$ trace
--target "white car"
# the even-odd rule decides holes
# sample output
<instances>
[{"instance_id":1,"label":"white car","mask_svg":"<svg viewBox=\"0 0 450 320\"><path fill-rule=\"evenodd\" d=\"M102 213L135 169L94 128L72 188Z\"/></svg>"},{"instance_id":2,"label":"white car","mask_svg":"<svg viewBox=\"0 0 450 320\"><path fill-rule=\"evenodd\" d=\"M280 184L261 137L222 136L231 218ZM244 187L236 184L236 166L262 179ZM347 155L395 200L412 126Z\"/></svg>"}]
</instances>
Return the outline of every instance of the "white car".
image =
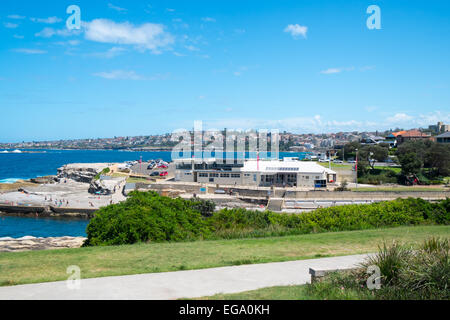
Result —
<instances>
[{"instance_id":1,"label":"white car","mask_svg":"<svg viewBox=\"0 0 450 320\"><path fill-rule=\"evenodd\" d=\"M334 160L333 163L337 164L341 164L344 162L341 160Z\"/></svg>"},{"instance_id":2,"label":"white car","mask_svg":"<svg viewBox=\"0 0 450 320\"><path fill-rule=\"evenodd\" d=\"M319 162L329 162L329 159L319 159Z\"/></svg>"}]
</instances>

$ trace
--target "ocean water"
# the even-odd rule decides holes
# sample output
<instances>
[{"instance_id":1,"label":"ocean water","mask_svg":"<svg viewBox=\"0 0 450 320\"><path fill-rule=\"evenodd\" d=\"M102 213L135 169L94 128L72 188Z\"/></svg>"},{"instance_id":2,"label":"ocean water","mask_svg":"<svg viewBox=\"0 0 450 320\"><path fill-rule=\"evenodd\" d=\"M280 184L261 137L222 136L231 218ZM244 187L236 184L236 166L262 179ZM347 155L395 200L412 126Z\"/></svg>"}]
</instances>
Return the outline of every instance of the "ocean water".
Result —
<instances>
[{"instance_id":1,"label":"ocean water","mask_svg":"<svg viewBox=\"0 0 450 320\"><path fill-rule=\"evenodd\" d=\"M85 150L52 150L32 151L38 153L14 153L10 152L6 153L0 151L0 183L10 183L22 179L28 179L40 176L53 175L57 174L57 169L68 163L83 163L106 162L121 162L135 160L139 160L142 155L142 160L156 159L160 158L166 161L171 161L171 152L127 152L117 151Z\"/></svg>"},{"instance_id":2,"label":"ocean water","mask_svg":"<svg viewBox=\"0 0 450 320\"><path fill-rule=\"evenodd\" d=\"M86 227L89 221L80 219L63 219L49 218L17 217L4 216L0 218L0 238L4 237L19 238L26 236L43 237L81 236L86 236Z\"/></svg>"},{"instance_id":3,"label":"ocean water","mask_svg":"<svg viewBox=\"0 0 450 320\"><path fill-rule=\"evenodd\" d=\"M111 150L41 150L43 151L29 150L37 153L13 153L11 149L7 154L0 149L0 183L11 183L21 179L28 179L43 176L56 174L58 168L69 163L84 163L119 162L138 160L142 157L143 161L154 159L161 159L165 161L171 161L171 151L149 152L134 152ZM285 157L298 157L303 160L307 153L301 152L280 152L280 158Z\"/></svg>"}]
</instances>

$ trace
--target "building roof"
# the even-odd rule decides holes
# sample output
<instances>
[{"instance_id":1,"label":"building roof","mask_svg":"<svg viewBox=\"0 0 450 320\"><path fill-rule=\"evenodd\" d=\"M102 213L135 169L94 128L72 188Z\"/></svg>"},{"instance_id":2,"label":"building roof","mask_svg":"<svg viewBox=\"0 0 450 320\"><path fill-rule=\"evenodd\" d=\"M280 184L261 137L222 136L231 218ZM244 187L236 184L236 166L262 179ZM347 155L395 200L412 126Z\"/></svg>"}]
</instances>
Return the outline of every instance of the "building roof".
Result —
<instances>
[{"instance_id":1,"label":"building roof","mask_svg":"<svg viewBox=\"0 0 450 320\"><path fill-rule=\"evenodd\" d=\"M397 132L393 132L388 136L398 137L396 136L401 135L407 132L405 131L399 131Z\"/></svg>"},{"instance_id":2,"label":"building roof","mask_svg":"<svg viewBox=\"0 0 450 320\"><path fill-rule=\"evenodd\" d=\"M422 132L418 130L409 130L404 133L400 134L400 136L405 137L430 137L430 135Z\"/></svg>"},{"instance_id":3,"label":"building roof","mask_svg":"<svg viewBox=\"0 0 450 320\"><path fill-rule=\"evenodd\" d=\"M446 132L440 135L436 136L436 138L450 138L450 131L448 132Z\"/></svg>"},{"instance_id":4,"label":"building roof","mask_svg":"<svg viewBox=\"0 0 450 320\"><path fill-rule=\"evenodd\" d=\"M259 165L257 160L252 159L244 162L244 167L240 170L243 172L250 172L273 173L323 173L336 174L336 172L330 169L324 167L314 162L306 161L297 161L265 160L259 160Z\"/></svg>"}]
</instances>

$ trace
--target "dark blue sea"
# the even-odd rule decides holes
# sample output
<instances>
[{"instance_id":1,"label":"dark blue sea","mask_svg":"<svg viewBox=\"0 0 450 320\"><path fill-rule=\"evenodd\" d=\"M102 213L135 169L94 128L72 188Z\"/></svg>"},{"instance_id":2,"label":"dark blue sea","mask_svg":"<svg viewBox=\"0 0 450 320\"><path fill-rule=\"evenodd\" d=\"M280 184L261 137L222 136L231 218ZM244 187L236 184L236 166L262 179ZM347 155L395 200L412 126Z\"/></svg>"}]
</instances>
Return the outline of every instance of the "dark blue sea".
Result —
<instances>
[{"instance_id":1,"label":"dark blue sea","mask_svg":"<svg viewBox=\"0 0 450 320\"><path fill-rule=\"evenodd\" d=\"M51 218L17 217L4 216L6 217L0 217L0 238L5 237L18 238L26 236L43 237L82 236L86 236L86 227L89 221L85 219L67 219Z\"/></svg>"},{"instance_id":2,"label":"dark blue sea","mask_svg":"<svg viewBox=\"0 0 450 320\"><path fill-rule=\"evenodd\" d=\"M165 161L171 161L171 151L151 152L141 152L90 150L20 150L23 151L33 151L33 153L14 153L9 150L6 154L5 150L0 150L0 183L11 183L21 179L28 179L43 176L56 174L58 168L69 163L88 163L111 162L120 162L138 160L142 157L143 161L154 159L162 159ZM15 217L0 217L0 237L9 237L16 238L24 236L46 237L63 236L85 236L85 230L88 220L41 218ZM298 157L302 160L307 153L280 152L279 157Z\"/></svg>"},{"instance_id":3,"label":"dark blue sea","mask_svg":"<svg viewBox=\"0 0 450 320\"><path fill-rule=\"evenodd\" d=\"M28 179L43 176L56 174L58 168L69 163L90 163L113 162L120 162L138 160L142 157L143 161L154 159L161 159L165 161L171 161L171 151L149 152L134 152L111 150L20 150L23 151L30 151L34 153L13 153L11 149L7 154L2 150L0 150L0 183L4 183L13 182L19 179ZM302 160L307 153L303 152L279 152L280 158L285 157L298 157Z\"/></svg>"}]
</instances>

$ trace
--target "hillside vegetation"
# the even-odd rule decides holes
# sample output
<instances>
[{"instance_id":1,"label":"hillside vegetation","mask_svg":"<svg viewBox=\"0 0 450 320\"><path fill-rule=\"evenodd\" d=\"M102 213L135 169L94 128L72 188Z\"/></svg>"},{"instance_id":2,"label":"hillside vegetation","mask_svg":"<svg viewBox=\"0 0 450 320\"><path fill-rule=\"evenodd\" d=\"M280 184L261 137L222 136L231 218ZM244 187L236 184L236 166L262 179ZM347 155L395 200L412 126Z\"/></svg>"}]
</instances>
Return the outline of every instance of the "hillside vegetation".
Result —
<instances>
[{"instance_id":1,"label":"hillside vegetation","mask_svg":"<svg viewBox=\"0 0 450 320\"><path fill-rule=\"evenodd\" d=\"M124 202L101 208L90 222L87 228L88 239L84 246L132 244L144 242L185 241L217 239L226 239L275 236L378 228L413 225L438 224L450 224L450 198L435 204L419 199L412 198L361 205L352 205L323 208L297 215L279 213L254 211L243 209L224 209L214 212L214 205L200 200L171 199L151 192L135 192Z\"/></svg>"}]
</instances>

